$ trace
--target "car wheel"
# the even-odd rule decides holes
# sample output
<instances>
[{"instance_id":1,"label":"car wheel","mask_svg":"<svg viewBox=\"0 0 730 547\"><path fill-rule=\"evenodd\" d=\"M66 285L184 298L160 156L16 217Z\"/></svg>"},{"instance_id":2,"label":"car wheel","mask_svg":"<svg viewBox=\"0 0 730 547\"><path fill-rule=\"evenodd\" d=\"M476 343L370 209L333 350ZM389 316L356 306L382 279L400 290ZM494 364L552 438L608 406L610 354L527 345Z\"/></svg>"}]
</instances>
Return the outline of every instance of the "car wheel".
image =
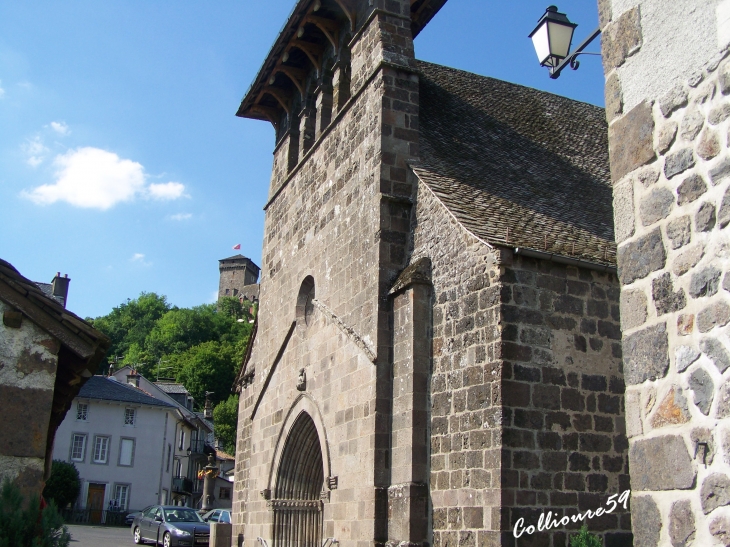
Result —
<instances>
[{"instance_id":1,"label":"car wheel","mask_svg":"<svg viewBox=\"0 0 730 547\"><path fill-rule=\"evenodd\" d=\"M144 542L142 538L140 529L139 527L135 527L134 532L134 543L137 544L143 544Z\"/></svg>"},{"instance_id":2,"label":"car wheel","mask_svg":"<svg viewBox=\"0 0 730 547\"><path fill-rule=\"evenodd\" d=\"M163 539L163 547L171 547L171 536L169 532L165 532Z\"/></svg>"}]
</instances>

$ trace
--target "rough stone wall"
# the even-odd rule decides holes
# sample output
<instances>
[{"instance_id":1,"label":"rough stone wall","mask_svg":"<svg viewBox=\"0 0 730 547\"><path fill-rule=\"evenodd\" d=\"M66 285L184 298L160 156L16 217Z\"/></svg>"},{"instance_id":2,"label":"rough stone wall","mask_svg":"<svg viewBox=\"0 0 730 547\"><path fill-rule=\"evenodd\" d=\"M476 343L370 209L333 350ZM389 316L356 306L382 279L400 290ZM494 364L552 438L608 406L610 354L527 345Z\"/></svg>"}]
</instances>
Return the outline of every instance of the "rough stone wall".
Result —
<instances>
[{"instance_id":1,"label":"rough stone wall","mask_svg":"<svg viewBox=\"0 0 730 547\"><path fill-rule=\"evenodd\" d=\"M326 476L337 477L336 486L325 488L324 537L336 537L342 546L363 546L386 540L390 399L392 392L389 364L393 348L387 291L405 262L411 188L406 182L405 161L418 151L412 147L418 136L409 124L417 124L418 83L408 64L413 57L408 1L391 2L368 18L366 26L352 40L353 75L352 98L294 168L289 163L287 135L275 150L271 189L273 198L267 206L257 335L248 367L254 369L253 382L242 390L239 411L239 428L234 497L234 537L245 536L246 545L255 545L258 535L271 543L271 511L261 493L275 485L276 458L293 414L303 409L312 415L322 441ZM315 298L310 311L298 316L295 311L300 287L307 276L313 277ZM297 389L299 372L303 368L307 379L303 392ZM393 63L406 62L402 69Z\"/></svg>"},{"instance_id":2,"label":"rough stone wall","mask_svg":"<svg viewBox=\"0 0 730 547\"><path fill-rule=\"evenodd\" d=\"M419 183L415 220L413 260L428 256L432 262L432 308L433 324L432 373L430 382L431 412L430 481L433 545L439 547L458 545L483 546L498 544L499 534L501 456L500 452L502 411L500 394L501 366L499 355L499 251L490 248L460 227L442 204L423 183Z\"/></svg>"},{"instance_id":3,"label":"rough stone wall","mask_svg":"<svg viewBox=\"0 0 730 547\"><path fill-rule=\"evenodd\" d=\"M0 411L4 417L0 424L0 482L7 477L19 486L26 497L40 494L44 485L44 468L47 438L60 345L58 341L11 307L0 300L0 315L3 319L0 329Z\"/></svg>"},{"instance_id":4,"label":"rough stone wall","mask_svg":"<svg viewBox=\"0 0 730 547\"><path fill-rule=\"evenodd\" d=\"M458 225L431 191L422 182L418 187L413 258L431 258L433 286L433 367L431 381L431 489L433 545L514 545L513 529L519 518L524 518L524 527L537 524L541 513L551 510L557 518L605 506L608 496L629 489L624 414L617 280L615 276L512 255L510 250L491 248ZM590 520L590 530L600 532L609 546L631 544L629 513L617 512ZM547 534L531 536L536 545L567 546L565 526Z\"/></svg>"},{"instance_id":5,"label":"rough stone wall","mask_svg":"<svg viewBox=\"0 0 730 547\"><path fill-rule=\"evenodd\" d=\"M604 32L603 53L606 82L606 94L620 279L627 425L632 492L632 518L636 547L663 545L730 545L730 472L730 426L726 423L730 358L726 325L730 322L727 225L730 221L730 160L727 153L730 124L730 63L727 59L729 2L723 1L665 3L606 1L600 2Z\"/></svg>"},{"instance_id":6,"label":"rough stone wall","mask_svg":"<svg viewBox=\"0 0 730 547\"><path fill-rule=\"evenodd\" d=\"M256 283L256 279L250 271L243 264L239 267L235 267L227 266L220 269L218 298L226 296L233 297L237 297L242 294L250 300L249 296L258 296L258 287Z\"/></svg>"},{"instance_id":7,"label":"rough stone wall","mask_svg":"<svg viewBox=\"0 0 730 547\"><path fill-rule=\"evenodd\" d=\"M500 400L503 406L502 460L502 522L506 545L511 544L513 531L520 518L525 519L520 528L537 524L542 513L553 512L554 520L606 507L609 496L629 489L627 442L624 413L624 384L621 359L618 282L615 275L515 255L511 264L505 264L500 277L502 382ZM607 547L631 545L630 514L620 507L613 512L585 521L592 533L602 535ZM556 547L568 546L567 531L580 527L573 523L532 537L536 544Z\"/></svg>"}]
</instances>

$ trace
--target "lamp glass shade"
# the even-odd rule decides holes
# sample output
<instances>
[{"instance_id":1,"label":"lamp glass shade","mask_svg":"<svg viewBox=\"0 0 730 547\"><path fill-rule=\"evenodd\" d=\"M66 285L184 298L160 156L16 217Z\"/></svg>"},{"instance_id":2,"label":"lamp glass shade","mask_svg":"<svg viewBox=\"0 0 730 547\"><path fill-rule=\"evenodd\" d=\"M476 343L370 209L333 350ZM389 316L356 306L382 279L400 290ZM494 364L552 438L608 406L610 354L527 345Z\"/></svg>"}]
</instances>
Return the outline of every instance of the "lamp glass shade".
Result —
<instances>
[{"instance_id":1,"label":"lamp glass shade","mask_svg":"<svg viewBox=\"0 0 730 547\"><path fill-rule=\"evenodd\" d=\"M537 27L529 35L533 42L541 66L555 67L568 56L574 30L577 25L569 21L565 14L559 13L555 6L550 6L538 23Z\"/></svg>"}]
</instances>

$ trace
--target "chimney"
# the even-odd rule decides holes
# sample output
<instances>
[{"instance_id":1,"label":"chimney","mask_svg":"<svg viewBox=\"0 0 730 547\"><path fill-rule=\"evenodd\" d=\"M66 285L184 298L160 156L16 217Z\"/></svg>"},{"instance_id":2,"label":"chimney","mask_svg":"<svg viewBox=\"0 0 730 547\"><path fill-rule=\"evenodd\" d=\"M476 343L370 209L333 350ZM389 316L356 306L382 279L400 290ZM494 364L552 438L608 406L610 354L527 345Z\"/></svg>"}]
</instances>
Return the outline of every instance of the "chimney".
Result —
<instances>
[{"instance_id":1,"label":"chimney","mask_svg":"<svg viewBox=\"0 0 730 547\"><path fill-rule=\"evenodd\" d=\"M209 420L212 420L213 417L212 404L210 400L209 395L213 392L206 392L206 396L204 410L204 417Z\"/></svg>"},{"instance_id":2,"label":"chimney","mask_svg":"<svg viewBox=\"0 0 730 547\"><path fill-rule=\"evenodd\" d=\"M140 375L138 374L136 370L132 370L127 376L127 382L128 384L138 388L139 386Z\"/></svg>"},{"instance_id":3,"label":"chimney","mask_svg":"<svg viewBox=\"0 0 730 547\"><path fill-rule=\"evenodd\" d=\"M53 297L60 301L64 308L66 307L67 298L70 279L66 273L63 278L59 271L52 281L52 291Z\"/></svg>"}]
</instances>

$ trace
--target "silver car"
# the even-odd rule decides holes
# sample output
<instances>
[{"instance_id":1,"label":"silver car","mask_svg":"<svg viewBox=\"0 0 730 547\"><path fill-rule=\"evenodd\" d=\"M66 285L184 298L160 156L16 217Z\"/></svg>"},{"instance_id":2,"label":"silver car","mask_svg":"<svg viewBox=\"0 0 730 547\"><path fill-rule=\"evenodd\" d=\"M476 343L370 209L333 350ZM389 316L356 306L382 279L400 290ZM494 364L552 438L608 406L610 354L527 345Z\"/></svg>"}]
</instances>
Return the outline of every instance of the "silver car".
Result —
<instances>
[{"instance_id":1,"label":"silver car","mask_svg":"<svg viewBox=\"0 0 730 547\"><path fill-rule=\"evenodd\" d=\"M230 510L226 509L215 509L208 512L203 515L202 518L204 521L209 523L214 522L227 523L231 523L231 517Z\"/></svg>"},{"instance_id":2,"label":"silver car","mask_svg":"<svg viewBox=\"0 0 730 547\"><path fill-rule=\"evenodd\" d=\"M134 520L131 527L135 544L150 542L157 544L161 543L165 547L195 547L208 545L210 533L209 525L203 521L195 510L191 508L176 506L162 506L156 505L145 508Z\"/></svg>"}]
</instances>

